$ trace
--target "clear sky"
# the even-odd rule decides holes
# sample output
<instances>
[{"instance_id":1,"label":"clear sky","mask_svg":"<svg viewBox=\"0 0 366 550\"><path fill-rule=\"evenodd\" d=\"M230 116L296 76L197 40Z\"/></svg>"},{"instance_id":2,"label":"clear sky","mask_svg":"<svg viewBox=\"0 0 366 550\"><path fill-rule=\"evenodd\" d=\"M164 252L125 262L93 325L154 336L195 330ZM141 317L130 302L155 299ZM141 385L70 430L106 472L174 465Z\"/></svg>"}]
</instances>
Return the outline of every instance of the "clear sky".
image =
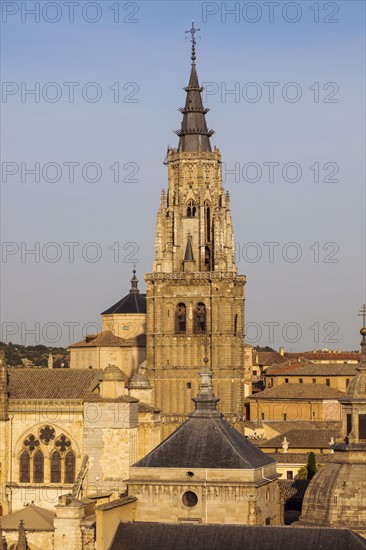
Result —
<instances>
[{"instance_id":1,"label":"clear sky","mask_svg":"<svg viewBox=\"0 0 366 550\"><path fill-rule=\"evenodd\" d=\"M204 98L211 110L207 116L208 126L216 131L211 142L222 150L226 188L230 191L239 273L247 275L246 296L247 339L251 343L297 351L326 347L336 349L359 349L361 319L356 316L365 298L365 193L364 152L365 148L364 73L365 4L361 1L331 2L120 2L111 0L80 2L2 2L2 235L1 340L28 344L67 345L97 328L89 323L101 323L99 314L128 292L134 260L142 291L145 287L142 275L152 269L155 224L161 189L168 186L164 161L167 145L177 146L178 139L171 131L180 127L181 114L176 110L184 104L190 65L190 46L185 34L193 18L200 29L197 40L197 67L200 80L206 87Z\"/></svg>"}]
</instances>

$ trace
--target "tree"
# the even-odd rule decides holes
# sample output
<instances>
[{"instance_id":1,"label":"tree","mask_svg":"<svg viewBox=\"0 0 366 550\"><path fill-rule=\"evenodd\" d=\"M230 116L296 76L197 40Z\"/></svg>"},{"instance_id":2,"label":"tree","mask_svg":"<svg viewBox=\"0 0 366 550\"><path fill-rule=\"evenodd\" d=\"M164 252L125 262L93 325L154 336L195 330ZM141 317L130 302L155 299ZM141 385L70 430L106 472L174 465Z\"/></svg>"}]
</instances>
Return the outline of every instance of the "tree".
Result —
<instances>
[{"instance_id":1,"label":"tree","mask_svg":"<svg viewBox=\"0 0 366 550\"><path fill-rule=\"evenodd\" d=\"M307 468L308 474L307 479L312 479L316 473L317 472L317 468L316 463L315 454L311 451L308 456Z\"/></svg>"}]
</instances>

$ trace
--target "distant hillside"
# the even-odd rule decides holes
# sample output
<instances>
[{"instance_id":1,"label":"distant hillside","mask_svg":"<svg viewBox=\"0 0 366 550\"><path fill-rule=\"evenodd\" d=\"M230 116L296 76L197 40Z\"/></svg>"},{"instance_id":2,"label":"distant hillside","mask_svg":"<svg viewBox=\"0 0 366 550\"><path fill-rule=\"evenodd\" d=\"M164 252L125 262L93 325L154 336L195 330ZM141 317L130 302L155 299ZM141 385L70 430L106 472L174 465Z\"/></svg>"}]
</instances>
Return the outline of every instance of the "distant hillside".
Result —
<instances>
[{"instance_id":1,"label":"distant hillside","mask_svg":"<svg viewBox=\"0 0 366 550\"><path fill-rule=\"evenodd\" d=\"M65 348L57 347L49 347L42 345L29 346L17 344L0 342L0 350L5 351L6 365L17 367L47 367L48 363L49 353L52 352L53 358L53 364L54 368L69 368L69 354Z\"/></svg>"}]
</instances>

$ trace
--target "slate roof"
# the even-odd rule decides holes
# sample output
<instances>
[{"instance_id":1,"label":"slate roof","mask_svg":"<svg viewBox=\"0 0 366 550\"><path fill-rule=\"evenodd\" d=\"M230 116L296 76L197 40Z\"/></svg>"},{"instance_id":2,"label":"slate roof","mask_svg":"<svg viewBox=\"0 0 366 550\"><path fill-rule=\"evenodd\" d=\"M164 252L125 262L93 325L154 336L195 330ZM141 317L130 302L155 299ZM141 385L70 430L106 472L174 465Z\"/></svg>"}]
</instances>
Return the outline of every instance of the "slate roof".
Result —
<instances>
[{"instance_id":1,"label":"slate roof","mask_svg":"<svg viewBox=\"0 0 366 550\"><path fill-rule=\"evenodd\" d=\"M324 364L308 363L306 364L295 364L283 366L272 366L266 370L266 375L278 375L285 374L289 376L307 375L310 376L354 376L358 373L356 372L357 364L338 364L330 363Z\"/></svg>"},{"instance_id":2,"label":"slate roof","mask_svg":"<svg viewBox=\"0 0 366 550\"><path fill-rule=\"evenodd\" d=\"M283 434L278 435L268 440L258 443L258 446L262 448L282 448L282 443L285 436L289 445L289 449L294 448L329 448L329 442L333 436L334 440L339 433L338 430L298 430L291 430Z\"/></svg>"},{"instance_id":3,"label":"slate roof","mask_svg":"<svg viewBox=\"0 0 366 550\"><path fill-rule=\"evenodd\" d=\"M111 546L109 550L225 550L278 550L334 550L334 548L352 550L364 550L366 546L366 540L348 529L280 526L215 525L173 524L133 522L129 523L120 523Z\"/></svg>"},{"instance_id":4,"label":"slate roof","mask_svg":"<svg viewBox=\"0 0 366 550\"><path fill-rule=\"evenodd\" d=\"M116 303L102 313L101 315L116 314L142 314L146 313L146 294L142 294L138 292L130 292Z\"/></svg>"},{"instance_id":5,"label":"slate roof","mask_svg":"<svg viewBox=\"0 0 366 550\"><path fill-rule=\"evenodd\" d=\"M286 399L290 398L297 399L339 399L345 396L345 393L325 385L326 384L311 384L289 383L285 383L276 387L268 388L258 393L254 396L248 396L248 399Z\"/></svg>"},{"instance_id":6,"label":"slate roof","mask_svg":"<svg viewBox=\"0 0 366 550\"><path fill-rule=\"evenodd\" d=\"M83 399L99 384L100 372L92 369L58 369L36 368L8 368L8 377L9 399Z\"/></svg>"},{"instance_id":7,"label":"slate roof","mask_svg":"<svg viewBox=\"0 0 366 550\"><path fill-rule=\"evenodd\" d=\"M54 519L56 515L54 512L31 504L22 508L22 509L0 518L0 526L4 531L13 530L18 530L20 521L24 521L24 526L27 531L54 531Z\"/></svg>"},{"instance_id":8,"label":"slate roof","mask_svg":"<svg viewBox=\"0 0 366 550\"><path fill-rule=\"evenodd\" d=\"M136 463L132 467L183 468L211 468L234 469L249 469L261 467L274 462L272 458L262 452L243 436L222 417L207 418L191 417L158 446L146 456Z\"/></svg>"},{"instance_id":9,"label":"slate roof","mask_svg":"<svg viewBox=\"0 0 366 550\"><path fill-rule=\"evenodd\" d=\"M69 346L70 348L87 347L128 347L132 345L136 345L142 347L146 346L146 334L141 334L129 339L119 337L115 335L109 330L108 330L96 335L91 339L83 340L73 344Z\"/></svg>"}]
</instances>

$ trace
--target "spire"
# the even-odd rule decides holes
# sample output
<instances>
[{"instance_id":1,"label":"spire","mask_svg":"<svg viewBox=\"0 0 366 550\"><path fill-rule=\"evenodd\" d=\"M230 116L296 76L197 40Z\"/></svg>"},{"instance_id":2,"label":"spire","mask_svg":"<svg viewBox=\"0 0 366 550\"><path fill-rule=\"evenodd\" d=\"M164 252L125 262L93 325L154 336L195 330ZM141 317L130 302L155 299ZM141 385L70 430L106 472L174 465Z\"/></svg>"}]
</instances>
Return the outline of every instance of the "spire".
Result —
<instances>
[{"instance_id":1,"label":"spire","mask_svg":"<svg viewBox=\"0 0 366 550\"><path fill-rule=\"evenodd\" d=\"M5 536L2 535L2 531L0 529L0 550L7 550L8 548L7 542Z\"/></svg>"},{"instance_id":2,"label":"spire","mask_svg":"<svg viewBox=\"0 0 366 550\"><path fill-rule=\"evenodd\" d=\"M196 47L195 32L200 29L195 29L193 20L192 27L187 33L191 33L192 52L191 53L191 72L188 86L183 89L187 92L185 107L178 110L183 114L183 118L180 130L174 131L180 138L178 150L185 152L211 152L210 138L214 132L213 130L208 130L205 118L205 114L210 110L203 107L201 93L203 89L199 84L196 68L196 56L195 45Z\"/></svg>"},{"instance_id":3,"label":"spire","mask_svg":"<svg viewBox=\"0 0 366 550\"><path fill-rule=\"evenodd\" d=\"M24 526L24 522L22 519L19 524L18 535L18 541L16 546L16 550L29 550L29 547L27 541L26 534Z\"/></svg>"},{"instance_id":4,"label":"spire","mask_svg":"<svg viewBox=\"0 0 366 550\"><path fill-rule=\"evenodd\" d=\"M135 265L134 266L133 272L133 276L131 279L131 286L130 293L139 293L138 284L138 280L136 276L136 272Z\"/></svg>"},{"instance_id":5,"label":"spire","mask_svg":"<svg viewBox=\"0 0 366 550\"><path fill-rule=\"evenodd\" d=\"M216 398L213 393L212 376L212 371L205 366L199 374L201 378L198 395L197 397L192 399L195 404L195 410L188 417L223 417L223 414L217 410L217 404L220 398Z\"/></svg>"}]
</instances>

